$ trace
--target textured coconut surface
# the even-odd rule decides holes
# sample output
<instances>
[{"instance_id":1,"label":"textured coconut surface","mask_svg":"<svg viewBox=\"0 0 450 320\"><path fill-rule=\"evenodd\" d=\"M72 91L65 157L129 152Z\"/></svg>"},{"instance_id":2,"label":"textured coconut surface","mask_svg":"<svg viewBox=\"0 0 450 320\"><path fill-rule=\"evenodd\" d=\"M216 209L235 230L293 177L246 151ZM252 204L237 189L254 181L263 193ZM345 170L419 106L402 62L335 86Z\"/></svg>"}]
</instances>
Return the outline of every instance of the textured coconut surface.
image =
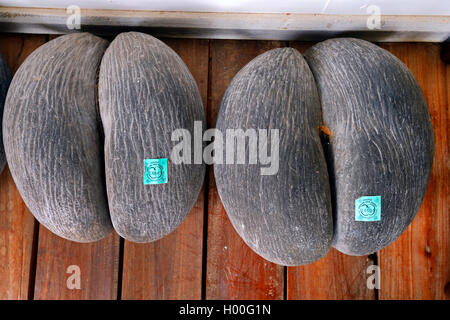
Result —
<instances>
[{"instance_id":1,"label":"textured coconut surface","mask_svg":"<svg viewBox=\"0 0 450 320\"><path fill-rule=\"evenodd\" d=\"M181 299L384 299L449 299L450 232L448 168L446 164L449 152L448 111L449 66L440 59L442 45L421 43L393 43L380 45L399 58L411 71L422 89L430 113L435 135L435 154L431 176L423 202L414 220L398 239L385 248L371 255L357 256L345 255L333 248L317 262L299 267L284 267L267 261L251 250L234 229L219 197L212 169L207 170L205 186L188 216L176 230L161 240L146 244L137 244L122 239L114 232L104 239L95 243L81 244L60 238L35 221L19 194L8 169L0 175L0 297L4 299ZM205 106L208 127L214 126L224 92L237 72L257 56L273 48L289 46L303 52L315 44L300 42L161 39L179 54L195 78ZM26 57L53 37L42 35L15 35L1 34L0 39L0 50L12 73L16 71ZM381 269L381 290L375 291L367 288L367 268L376 263ZM81 272L81 290L67 289L67 281L71 274L66 272L71 265L79 265Z\"/></svg>"},{"instance_id":2,"label":"textured coconut surface","mask_svg":"<svg viewBox=\"0 0 450 320\"><path fill-rule=\"evenodd\" d=\"M244 67L234 78L224 95L219 112L216 128L224 133L230 129L239 128L245 131L257 128L266 129L267 149L265 153L261 148L250 151L255 142L248 139L243 150L247 158L245 164L231 164L228 161L230 154L236 163L239 156L237 145L237 139L226 136L224 140L226 158L223 164L214 164L214 173L220 197L235 229L247 244L257 253L268 260L283 265L300 265L314 262L324 256L330 250L333 231L330 190L326 164L319 135L319 128L322 122L320 102L313 76L306 62L300 53L292 48L279 48L267 52L257 57ZM263 164L261 159L269 155L273 158L272 163ZM250 154L256 154L258 158L257 164L250 163ZM272 130L278 130L279 142L273 139ZM229 139L235 139L235 148L229 148ZM260 145L262 136L256 136ZM272 147L278 143L278 152Z\"/></svg>"},{"instance_id":3,"label":"textured coconut surface","mask_svg":"<svg viewBox=\"0 0 450 320\"><path fill-rule=\"evenodd\" d=\"M108 44L107 41L87 33L81 33L63 36L48 42L34 51L18 69L11 83L5 103L3 137L9 167L17 187L25 202L38 221L53 232L66 239L83 242L95 241L103 238L111 232L112 228L109 216L104 179L102 145L98 113L96 107L96 78L101 58Z\"/></svg>"},{"instance_id":4,"label":"textured coconut surface","mask_svg":"<svg viewBox=\"0 0 450 320\"><path fill-rule=\"evenodd\" d=\"M366 255L380 250L398 238L414 218L421 204L427 188L433 161L434 143L433 128L425 98L420 87L407 67L397 58L387 51L367 41L349 38L327 40L316 45L306 52L305 56L316 80L321 100L324 125L328 128L329 142L327 150L329 159L330 182L333 186L335 225L333 243L334 247L346 254L357 255Z\"/></svg>"},{"instance_id":5,"label":"textured coconut surface","mask_svg":"<svg viewBox=\"0 0 450 320\"><path fill-rule=\"evenodd\" d=\"M199 165L194 163L194 148L190 148L190 163L174 164L171 160L171 152L178 141L172 141L172 131L179 129L189 130L190 137L194 138L194 122L198 121L204 129L205 116L201 97L193 77L181 59L172 49L156 38L142 33L131 32L118 35L108 48L102 60L99 78L99 105L105 136L105 168L108 200L112 222L116 231L125 238L137 242L149 242L158 240L171 232L184 220L196 201L204 180L205 166L201 160ZM165 159L167 166L157 164L149 170L144 163L146 159ZM149 175L149 182L152 177L158 178L160 174L164 175L163 179L155 179L156 184L146 184L144 176Z\"/></svg>"},{"instance_id":6,"label":"textured coconut surface","mask_svg":"<svg viewBox=\"0 0 450 320\"><path fill-rule=\"evenodd\" d=\"M11 74L9 69L7 65L2 56L0 56L0 174L4 168L6 164L6 158L3 145L2 132L2 120L4 104L11 79Z\"/></svg>"}]
</instances>

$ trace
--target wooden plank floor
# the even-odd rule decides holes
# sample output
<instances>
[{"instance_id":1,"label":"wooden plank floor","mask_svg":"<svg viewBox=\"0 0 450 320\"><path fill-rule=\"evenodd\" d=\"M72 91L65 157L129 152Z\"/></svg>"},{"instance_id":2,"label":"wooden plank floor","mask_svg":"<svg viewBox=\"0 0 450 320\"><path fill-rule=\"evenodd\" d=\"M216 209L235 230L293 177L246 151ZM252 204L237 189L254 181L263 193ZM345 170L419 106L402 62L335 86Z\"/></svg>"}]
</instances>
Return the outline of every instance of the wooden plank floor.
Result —
<instances>
[{"instance_id":1,"label":"wooden plank floor","mask_svg":"<svg viewBox=\"0 0 450 320\"><path fill-rule=\"evenodd\" d=\"M432 175L424 202L416 218L400 238L388 247L370 256L354 257L344 255L332 249L326 257L308 266L287 268L270 263L259 257L246 246L231 226L219 197L211 168L207 172L203 189L192 211L180 227L166 238L151 244L135 244L124 240L114 233L102 241L91 244L79 244L61 239L36 222L23 202L7 169L0 175L0 299L450 299L450 210L449 115L450 67L440 59L441 45L425 43L394 43L380 45L401 59L412 71L422 88L428 103L434 127L436 150ZM303 52L314 43L265 41L162 39L181 56L193 74L202 95L209 128L214 126L222 95L236 72L258 54L275 47L292 46ZM20 35L0 34L0 51L14 73L27 56L52 37L45 35ZM378 263L381 274L381 286L378 291L367 288L367 267ZM80 268L80 289L68 287L73 271L73 265Z\"/></svg>"}]
</instances>

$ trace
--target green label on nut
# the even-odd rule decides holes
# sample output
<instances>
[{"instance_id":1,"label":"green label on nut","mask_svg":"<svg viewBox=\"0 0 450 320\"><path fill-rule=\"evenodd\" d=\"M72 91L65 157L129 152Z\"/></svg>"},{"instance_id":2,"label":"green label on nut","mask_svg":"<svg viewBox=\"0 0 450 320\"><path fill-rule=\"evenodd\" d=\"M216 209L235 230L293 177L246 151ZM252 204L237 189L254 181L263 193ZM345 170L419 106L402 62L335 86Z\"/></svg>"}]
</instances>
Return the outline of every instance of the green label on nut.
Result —
<instances>
[{"instance_id":1,"label":"green label on nut","mask_svg":"<svg viewBox=\"0 0 450 320\"><path fill-rule=\"evenodd\" d=\"M167 158L163 158L159 159L144 159L144 185L159 184L164 184L168 182L168 173L167 166L168 162Z\"/></svg>"},{"instance_id":2,"label":"green label on nut","mask_svg":"<svg viewBox=\"0 0 450 320\"><path fill-rule=\"evenodd\" d=\"M381 221L381 196L363 196L355 201L355 221Z\"/></svg>"}]
</instances>

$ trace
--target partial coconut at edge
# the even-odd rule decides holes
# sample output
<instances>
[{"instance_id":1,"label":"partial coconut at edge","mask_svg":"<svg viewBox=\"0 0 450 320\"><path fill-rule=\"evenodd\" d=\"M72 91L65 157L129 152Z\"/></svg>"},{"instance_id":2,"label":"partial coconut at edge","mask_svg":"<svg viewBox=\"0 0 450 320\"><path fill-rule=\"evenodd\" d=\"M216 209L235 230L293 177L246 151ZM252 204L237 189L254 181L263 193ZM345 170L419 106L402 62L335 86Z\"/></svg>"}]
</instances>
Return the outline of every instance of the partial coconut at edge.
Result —
<instances>
[{"instance_id":1,"label":"partial coconut at edge","mask_svg":"<svg viewBox=\"0 0 450 320\"><path fill-rule=\"evenodd\" d=\"M178 55L165 44L152 36L137 32L121 33L111 43L102 60L99 79L99 105L105 136L105 165L108 199L112 222L115 229L125 239L136 242L150 242L160 239L177 228L189 213L196 201L202 186L205 172L205 166L200 158L200 164L176 164L171 161L171 151L178 142L170 140L175 129L186 129L194 139L194 121L199 121L202 128L205 128L205 117L200 94L194 79L186 66ZM156 162L155 167L147 167L145 161ZM157 179L151 180L156 173L162 175ZM192 147L191 160L194 161L194 148Z\"/></svg>"},{"instance_id":2,"label":"partial coconut at edge","mask_svg":"<svg viewBox=\"0 0 450 320\"><path fill-rule=\"evenodd\" d=\"M382 249L398 238L412 221L423 200L432 168L434 144L432 126L426 102L420 87L406 66L398 59L387 51L375 45L363 40L349 38L340 38L323 41L307 50L305 57L314 75L321 99L324 122L331 133L328 153L330 176L334 193L335 228L333 244L336 249L350 255L366 255Z\"/></svg>"},{"instance_id":3,"label":"partial coconut at edge","mask_svg":"<svg viewBox=\"0 0 450 320\"><path fill-rule=\"evenodd\" d=\"M313 76L301 54L293 48L282 48L271 50L255 58L239 71L225 92L221 105L216 126L224 135L224 147L227 139L225 135L226 129L258 130L268 129L267 150L269 156L276 139L272 141L271 129L279 129L279 169L271 175L263 175L260 169L270 167L259 160L257 164L249 164L249 149L248 138L245 148L246 164L230 164L225 162L225 154L233 152L236 160L236 149L228 151L225 147L224 164L214 163L214 173L219 194L229 218L237 232L250 248L265 259L281 265L293 266L311 263L323 257L331 247L333 228L331 208L331 198L326 163L319 135L319 128L322 123L320 102Z\"/></svg>"},{"instance_id":4,"label":"partial coconut at edge","mask_svg":"<svg viewBox=\"0 0 450 320\"><path fill-rule=\"evenodd\" d=\"M2 133L2 120L4 105L7 93L11 80L11 73L4 59L0 55L0 173L2 172L6 164L6 156L4 151Z\"/></svg>"},{"instance_id":5,"label":"partial coconut at edge","mask_svg":"<svg viewBox=\"0 0 450 320\"><path fill-rule=\"evenodd\" d=\"M101 126L96 105L96 80L101 58L108 44L107 41L87 33L77 33L58 37L35 50L23 63L17 71L11 83L5 105L3 124L3 133L6 155L13 178L24 201L38 221L55 234L67 239L79 242L90 242L104 238L113 230L109 216L104 181L102 145L100 134Z\"/></svg>"}]
</instances>

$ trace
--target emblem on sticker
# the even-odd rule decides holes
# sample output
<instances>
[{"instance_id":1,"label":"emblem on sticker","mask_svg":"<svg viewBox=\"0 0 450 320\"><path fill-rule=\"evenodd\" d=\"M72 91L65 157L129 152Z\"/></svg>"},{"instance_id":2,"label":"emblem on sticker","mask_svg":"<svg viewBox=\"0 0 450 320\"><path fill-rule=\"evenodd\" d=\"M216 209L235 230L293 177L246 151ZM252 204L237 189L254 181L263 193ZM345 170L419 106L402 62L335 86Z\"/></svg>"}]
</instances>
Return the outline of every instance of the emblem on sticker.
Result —
<instances>
[{"instance_id":1,"label":"emblem on sticker","mask_svg":"<svg viewBox=\"0 0 450 320\"><path fill-rule=\"evenodd\" d=\"M168 161L167 158L163 158L159 159L144 159L144 185L157 184L164 184L168 182L168 176L167 165Z\"/></svg>"},{"instance_id":2,"label":"emblem on sticker","mask_svg":"<svg viewBox=\"0 0 450 320\"><path fill-rule=\"evenodd\" d=\"M363 196L356 200L355 201L355 221L381 221L381 196Z\"/></svg>"}]
</instances>

